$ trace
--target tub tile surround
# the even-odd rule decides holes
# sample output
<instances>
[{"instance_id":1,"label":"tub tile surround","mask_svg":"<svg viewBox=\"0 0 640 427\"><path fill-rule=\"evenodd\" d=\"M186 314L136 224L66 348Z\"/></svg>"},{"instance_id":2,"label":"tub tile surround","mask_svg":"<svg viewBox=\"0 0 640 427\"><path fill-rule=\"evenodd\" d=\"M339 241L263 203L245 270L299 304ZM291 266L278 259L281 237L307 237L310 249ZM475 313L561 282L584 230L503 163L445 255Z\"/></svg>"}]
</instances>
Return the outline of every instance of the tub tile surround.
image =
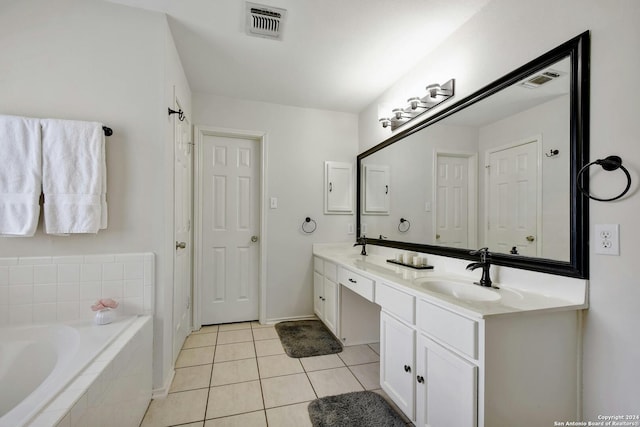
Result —
<instances>
[{"instance_id":1,"label":"tub tile surround","mask_svg":"<svg viewBox=\"0 0 640 427\"><path fill-rule=\"evenodd\" d=\"M145 427L192 426L206 427L223 426L247 426L296 427L311 426L307 408L309 402L319 397L352 391L371 390L388 398L380 388L379 369L379 346L373 344L345 347L343 352L329 355L304 358L291 358L286 355L278 338L271 338L275 332L274 326L259 325L256 321L230 324L207 326L189 336L185 342L178 359L181 363L176 366L176 374L167 398L152 400L141 426ZM225 332L235 332L244 331L236 336L249 341L223 344ZM192 358L193 351L199 351L202 357ZM240 345L244 351L235 351ZM406 418L407 425L412 425Z\"/></svg>"},{"instance_id":2,"label":"tub tile surround","mask_svg":"<svg viewBox=\"0 0 640 427\"><path fill-rule=\"evenodd\" d=\"M0 258L0 326L13 325L20 325L93 318L94 314L89 307L99 298L112 298L120 303L116 311L125 314L153 314L155 258L153 253L127 253L122 254L87 255L50 257L22 257Z\"/></svg>"},{"instance_id":3,"label":"tub tile surround","mask_svg":"<svg viewBox=\"0 0 640 427\"><path fill-rule=\"evenodd\" d=\"M52 401L38 413L28 425L30 427L60 427L113 426L134 427L139 425L151 398L151 386L152 376L151 367L153 328L152 318L148 316L140 316L99 355Z\"/></svg>"}]
</instances>

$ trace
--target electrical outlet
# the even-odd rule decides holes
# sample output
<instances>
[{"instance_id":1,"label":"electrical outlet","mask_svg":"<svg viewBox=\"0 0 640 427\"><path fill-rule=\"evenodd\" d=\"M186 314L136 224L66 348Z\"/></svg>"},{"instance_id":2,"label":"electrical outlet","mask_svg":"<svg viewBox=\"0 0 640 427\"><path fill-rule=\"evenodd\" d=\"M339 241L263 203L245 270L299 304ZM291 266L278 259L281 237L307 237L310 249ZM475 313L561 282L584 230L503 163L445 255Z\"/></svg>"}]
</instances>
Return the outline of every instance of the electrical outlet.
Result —
<instances>
[{"instance_id":1,"label":"electrical outlet","mask_svg":"<svg viewBox=\"0 0 640 427\"><path fill-rule=\"evenodd\" d=\"M619 255L619 224L595 224L595 254L614 255Z\"/></svg>"}]
</instances>

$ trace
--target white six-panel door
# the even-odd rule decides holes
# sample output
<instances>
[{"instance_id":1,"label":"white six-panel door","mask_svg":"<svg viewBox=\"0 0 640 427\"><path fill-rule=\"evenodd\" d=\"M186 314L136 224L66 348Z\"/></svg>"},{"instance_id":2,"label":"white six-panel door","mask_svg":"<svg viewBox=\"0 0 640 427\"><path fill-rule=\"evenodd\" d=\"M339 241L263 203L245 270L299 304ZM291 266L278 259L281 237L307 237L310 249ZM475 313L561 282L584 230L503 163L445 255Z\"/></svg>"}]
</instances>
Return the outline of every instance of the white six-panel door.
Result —
<instances>
[{"instance_id":1,"label":"white six-panel door","mask_svg":"<svg viewBox=\"0 0 640 427\"><path fill-rule=\"evenodd\" d=\"M472 181L470 177L474 177L477 169L477 155L470 153L435 153L435 166L436 172L434 190L435 207L434 226L434 244L462 248L475 247L477 229L474 225L476 221L476 187L470 188Z\"/></svg>"},{"instance_id":2,"label":"white six-panel door","mask_svg":"<svg viewBox=\"0 0 640 427\"><path fill-rule=\"evenodd\" d=\"M204 325L259 319L259 240L260 158L259 141L237 137L217 136L204 134L201 139L199 189L201 202L199 248L200 308L200 323Z\"/></svg>"},{"instance_id":3,"label":"white six-panel door","mask_svg":"<svg viewBox=\"0 0 640 427\"><path fill-rule=\"evenodd\" d=\"M490 249L497 252L508 253L515 245L519 255L532 256L539 256L538 215L539 217L538 172L538 139L530 139L522 143L496 150L488 153L488 199L486 200L488 216L487 227L487 242Z\"/></svg>"}]
</instances>

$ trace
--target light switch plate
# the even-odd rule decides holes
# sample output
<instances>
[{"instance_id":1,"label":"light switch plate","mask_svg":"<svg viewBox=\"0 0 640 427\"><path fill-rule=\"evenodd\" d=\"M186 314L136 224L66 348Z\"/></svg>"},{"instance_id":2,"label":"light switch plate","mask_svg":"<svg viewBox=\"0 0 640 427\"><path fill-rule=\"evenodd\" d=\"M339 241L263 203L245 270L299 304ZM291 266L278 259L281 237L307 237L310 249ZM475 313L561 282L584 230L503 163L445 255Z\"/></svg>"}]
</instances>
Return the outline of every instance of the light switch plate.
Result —
<instances>
[{"instance_id":1,"label":"light switch plate","mask_svg":"<svg viewBox=\"0 0 640 427\"><path fill-rule=\"evenodd\" d=\"M275 197L271 197L270 200L270 208L273 209L277 209L278 207L278 199Z\"/></svg>"},{"instance_id":2,"label":"light switch plate","mask_svg":"<svg viewBox=\"0 0 640 427\"><path fill-rule=\"evenodd\" d=\"M595 254L614 255L619 255L619 224L595 224Z\"/></svg>"}]
</instances>

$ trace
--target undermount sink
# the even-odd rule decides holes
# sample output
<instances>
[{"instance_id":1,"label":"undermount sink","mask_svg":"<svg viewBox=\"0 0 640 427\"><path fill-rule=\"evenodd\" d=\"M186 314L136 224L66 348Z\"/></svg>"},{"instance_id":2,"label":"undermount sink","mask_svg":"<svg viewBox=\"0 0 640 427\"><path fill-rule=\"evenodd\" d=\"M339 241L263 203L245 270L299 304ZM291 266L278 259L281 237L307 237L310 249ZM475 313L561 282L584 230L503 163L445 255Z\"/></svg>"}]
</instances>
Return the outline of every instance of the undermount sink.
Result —
<instances>
[{"instance_id":1,"label":"undermount sink","mask_svg":"<svg viewBox=\"0 0 640 427\"><path fill-rule=\"evenodd\" d=\"M495 301L500 299L501 295L493 289L486 288L473 284L469 284L445 280L428 278L424 278L420 279L417 279L413 282L426 290L453 297L461 300L474 301Z\"/></svg>"}]
</instances>

